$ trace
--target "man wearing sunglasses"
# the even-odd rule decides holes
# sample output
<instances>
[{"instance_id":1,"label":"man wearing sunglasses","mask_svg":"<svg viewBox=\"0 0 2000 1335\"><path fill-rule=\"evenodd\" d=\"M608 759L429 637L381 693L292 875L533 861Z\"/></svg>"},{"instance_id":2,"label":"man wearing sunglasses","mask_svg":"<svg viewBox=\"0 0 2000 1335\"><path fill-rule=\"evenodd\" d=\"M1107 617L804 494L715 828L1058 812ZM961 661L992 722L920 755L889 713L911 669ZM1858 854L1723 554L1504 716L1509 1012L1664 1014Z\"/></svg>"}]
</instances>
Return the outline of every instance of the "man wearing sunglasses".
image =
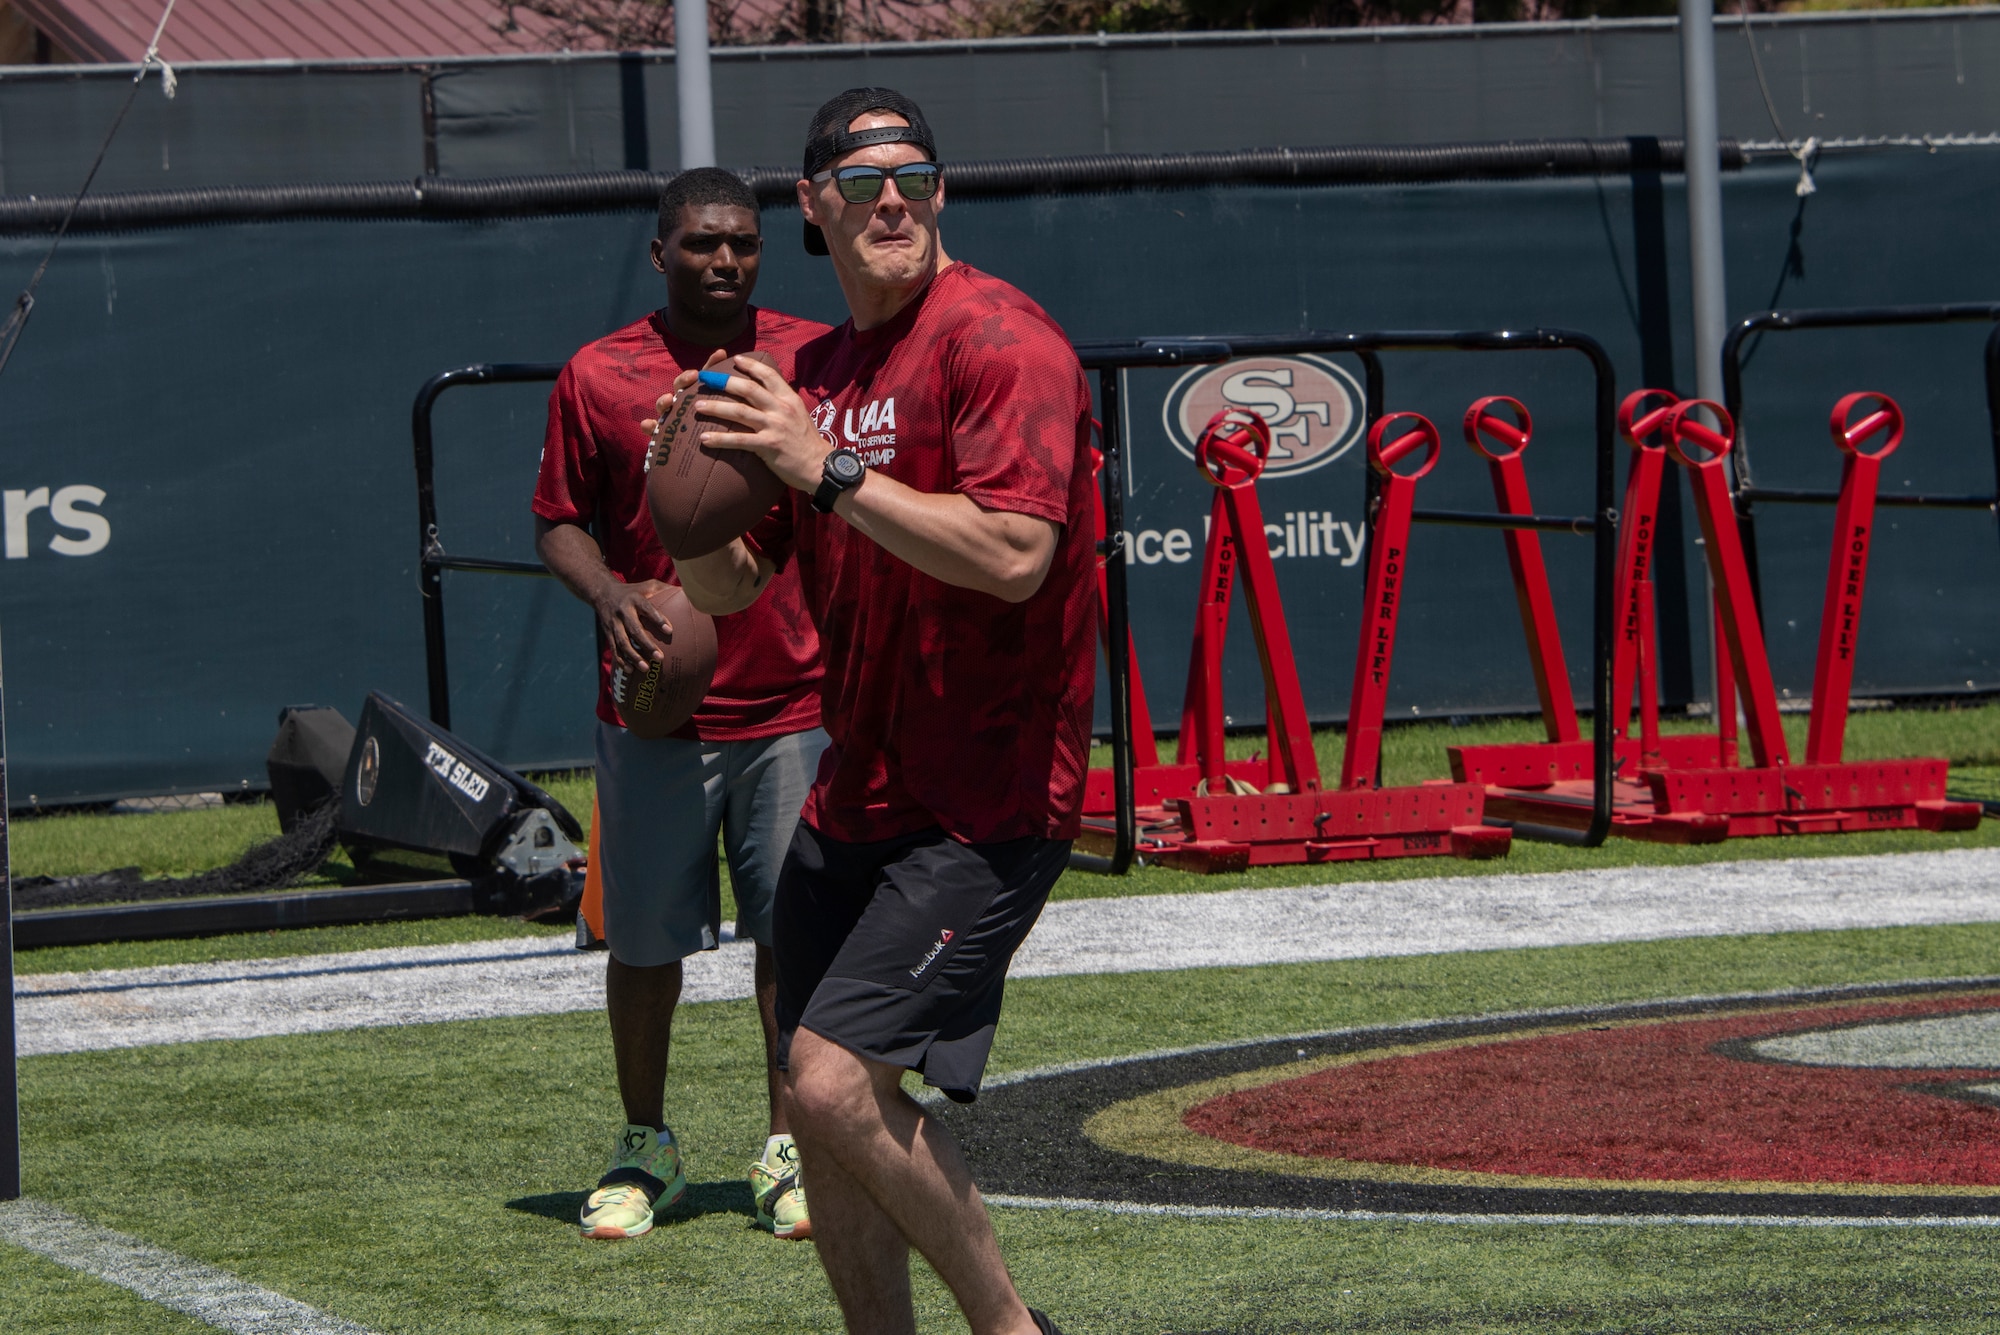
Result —
<instances>
[{"instance_id":1,"label":"man wearing sunglasses","mask_svg":"<svg viewBox=\"0 0 2000 1335\"><path fill-rule=\"evenodd\" d=\"M708 432L706 445L753 450L793 489L791 502L723 551L679 564L695 605L720 614L751 604L777 572L795 564L821 633L826 669L823 718L833 739L780 874L775 915L780 1041L793 1124L813 1190L814 1240L850 1331L897 1335L914 1332L908 1265L913 1246L950 1287L975 1335L1031 1335L1056 1329L1017 1296L978 1193L953 1138L900 1088L907 1070L961 1103L976 1097L998 1019L1006 965L1033 925L1076 836L1090 729L1096 621L1087 383L1060 327L1020 291L944 254L937 224L947 196L930 128L912 101L884 88L840 94L814 116L798 188L808 252L829 256L853 318L799 350L795 391L767 367L739 370L711 412L746 433Z\"/></svg>"}]
</instances>

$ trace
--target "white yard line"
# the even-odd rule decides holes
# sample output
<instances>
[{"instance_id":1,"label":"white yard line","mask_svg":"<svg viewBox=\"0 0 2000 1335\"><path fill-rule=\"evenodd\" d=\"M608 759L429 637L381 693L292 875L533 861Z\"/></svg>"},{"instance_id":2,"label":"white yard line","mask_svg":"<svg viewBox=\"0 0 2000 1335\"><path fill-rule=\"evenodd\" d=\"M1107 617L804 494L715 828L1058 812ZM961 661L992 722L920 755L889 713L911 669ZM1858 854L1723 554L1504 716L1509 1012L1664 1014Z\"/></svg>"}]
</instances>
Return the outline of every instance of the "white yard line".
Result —
<instances>
[{"instance_id":1,"label":"white yard line","mask_svg":"<svg viewBox=\"0 0 2000 1335\"><path fill-rule=\"evenodd\" d=\"M1290 889L1061 902L1051 905L1015 961L1012 977L1262 964L1775 932L2000 921L2000 848L1881 856L1734 862L1675 867L1649 866L1543 874L1432 878Z\"/></svg>"},{"instance_id":2,"label":"white yard line","mask_svg":"<svg viewBox=\"0 0 2000 1335\"><path fill-rule=\"evenodd\" d=\"M1533 875L1446 877L1301 888L1067 901L1051 905L1012 967L1015 978L1232 966L1758 933L2000 921L2000 848L1884 856L1737 862L1685 867L1640 867ZM603 955L577 953L564 940L542 937L241 962L24 976L15 980L22 1055L479 1018L596 1010L602 1003ZM749 997L751 947L735 943L687 960L686 1002Z\"/></svg>"},{"instance_id":3,"label":"white yard line","mask_svg":"<svg viewBox=\"0 0 2000 1335\"><path fill-rule=\"evenodd\" d=\"M604 954L579 952L566 939L543 936L438 946L397 948L262 960L24 976L16 979L17 1030L20 1055L473 1019L596 1010L603 1005ZM686 960L683 1002L713 1001L751 996L752 946L737 942Z\"/></svg>"},{"instance_id":4,"label":"white yard line","mask_svg":"<svg viewBox=\"0 0 2000 1335\"><path fill-rule=\"evenodd\" d=\"M171 1308L213 1327L243 1335L372 1335L367 1329L192 1259L93 1224L41 1202L25 1199L0 1203L0 1240L126 1289L151 1302Z\"/></svg>"}]
</instances>

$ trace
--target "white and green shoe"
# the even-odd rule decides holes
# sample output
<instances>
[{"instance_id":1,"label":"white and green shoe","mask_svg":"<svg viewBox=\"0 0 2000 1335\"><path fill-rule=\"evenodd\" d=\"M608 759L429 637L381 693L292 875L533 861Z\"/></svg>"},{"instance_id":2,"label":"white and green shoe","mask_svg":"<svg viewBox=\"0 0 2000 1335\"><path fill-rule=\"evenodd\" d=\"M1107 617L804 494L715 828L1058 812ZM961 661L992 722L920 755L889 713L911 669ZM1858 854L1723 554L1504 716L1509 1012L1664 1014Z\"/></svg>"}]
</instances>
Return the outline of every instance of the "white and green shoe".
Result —
<instances>
[{"instance_id":1,"label":"white and green shoe","mask_svg":"<svg viewBox=\"0 0 2000 1335\"><path fill-rule=\"evenodd\" d=\"M655 1207L665 1208L679 1202L688 1188L681 1156L671 1130L656 1131L649 1126L627 1125L621 1134L612 1165L583 1205L580 1223L583 1238L620 1239L639 1237L652 1229Z\"/></svg>"},{"instance_id":2,"label":"white and green shoe","mask_svg":"<svg viewBox=\"0 0 2000 1335\"><path fill-rule=\"evenodd\" d=\"M749 1179L758 1223L780 1239L807 1240L812 1236L796 1143L790 1135L774 1135L768 1139L763 1157L749 1165Z\"/></svg>"}]
</instances>

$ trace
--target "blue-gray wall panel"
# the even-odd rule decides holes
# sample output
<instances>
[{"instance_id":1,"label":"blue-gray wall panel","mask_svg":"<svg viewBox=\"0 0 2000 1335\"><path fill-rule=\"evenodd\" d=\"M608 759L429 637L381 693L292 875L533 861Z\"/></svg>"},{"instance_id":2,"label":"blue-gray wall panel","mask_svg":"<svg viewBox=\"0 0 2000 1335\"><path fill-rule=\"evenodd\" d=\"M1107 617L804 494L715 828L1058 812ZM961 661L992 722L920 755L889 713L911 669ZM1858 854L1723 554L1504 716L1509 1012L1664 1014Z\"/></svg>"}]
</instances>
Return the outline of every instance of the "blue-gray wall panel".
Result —
<instances>
[{"instance_id":1,"label":"blue-gray wall panel","mask_svg":"<svg viewBox=\"0 0 2000 1335\"><path fill-rule=\"evenodd\" d=\"M719 157L733 166L792 164L810 112L835 90L873 82L901 87L926 106L948 159L1350 144L1678 134L1681 130L1679 41L1671 20L1543 24L824 48L717 48L714 69ZM440 61L431 66L187 66L172 104L152 84L143 92L98 181L98 190L399 178L423 170L422 70L432 68L438 169L458 177L678 166L673 54L654 53ZM2000 132L2000 8L1934 12L1783 16L1752 25L1778 114L1788 136L1966 135ZM0 195L73 190L129 85L129 71L0 69ZM1721 133L1747 141L1776 138L1740 24L1724 18L1716 34Z\"/></svg>"},{"instance_id":2,"label":"blue-gray wall panel","mask_svg":"<svg viewBox=\"0 0 2000 1335\"><path fill-rule=\"evenodd\" d=\"M184 70L174 99L165 99L157 72L148 75L93 185L94 192L378 180L412 177L424 170L420 72L412 68L354 69L192 69ZM61 73L0 69L0 195L66 195L75 193L131 88L131 72L74 67Z\"/></svg>"},{"instance_id":3,"label":"blue-gray wall panel","mask_svg":"<svg viewBox=\"0 0 2000 1335\"><path fill-rule=\"evenodd\" d=\"M476 177L535 173L670 168L676 164L677 140L671 63L633 58L629 60L555 60L452 65L439 70L433 80L440 171L446 174ZM635 133L645 144L662 146L665 156L647 152L648 161L628 162ZM634 73L640 81L636 100L628 95Z\"/></svg>"},{"instance_id":4,"label":"blue-gray wall panel","mask_svg":"<svg viewBox=\"0 0 2000 1335\"><path fill-rule=\"evenodd\" d=\"M1670 21L1598 25L1501 25L1377 33L1287 33L1246 41L1239 35L961 46L716 51L714 74L719 157L736 165L787 165L799 157L803 128L816 105L841 88L876 83L899 87L925 106L947 158L964 159L1112 152L1176 152L1262 146L1428 142L1681 133L1679 37ZM1762 20L1752 27L1783 128L1789 136L1959 135L2000 131L2000 11L1975 10L1949 16L1870 15ZM628 126L642 117L652 168L670 170L678 160L671 53L638 57L449 65L437 76L440 168L458 176L627 166ZM1721 133L1748 141L1777 137L1739 23L1717 29Z\"/></svg>"}]
</instances>

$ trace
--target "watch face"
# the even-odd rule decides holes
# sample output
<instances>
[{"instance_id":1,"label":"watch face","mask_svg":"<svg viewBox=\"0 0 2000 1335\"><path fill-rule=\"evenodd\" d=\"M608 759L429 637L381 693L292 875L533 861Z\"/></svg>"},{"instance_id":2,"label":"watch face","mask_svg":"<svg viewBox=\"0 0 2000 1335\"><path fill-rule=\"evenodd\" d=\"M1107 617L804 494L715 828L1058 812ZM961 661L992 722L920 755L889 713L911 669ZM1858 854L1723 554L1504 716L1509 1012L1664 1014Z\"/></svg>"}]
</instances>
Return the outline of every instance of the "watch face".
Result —
<instances>
[{"instance_id":1,"label":"watch face","mask_svg":"<svg viewBox=\"0 0 2000 1335\"><path fill-rule=\"evenodd\" d=\"M857 457L847 452L839 452L832 457L832 465L837 478L843 483L849 483L858 479L863 472L863 465Z\"/></svg>"}]
</instances>

